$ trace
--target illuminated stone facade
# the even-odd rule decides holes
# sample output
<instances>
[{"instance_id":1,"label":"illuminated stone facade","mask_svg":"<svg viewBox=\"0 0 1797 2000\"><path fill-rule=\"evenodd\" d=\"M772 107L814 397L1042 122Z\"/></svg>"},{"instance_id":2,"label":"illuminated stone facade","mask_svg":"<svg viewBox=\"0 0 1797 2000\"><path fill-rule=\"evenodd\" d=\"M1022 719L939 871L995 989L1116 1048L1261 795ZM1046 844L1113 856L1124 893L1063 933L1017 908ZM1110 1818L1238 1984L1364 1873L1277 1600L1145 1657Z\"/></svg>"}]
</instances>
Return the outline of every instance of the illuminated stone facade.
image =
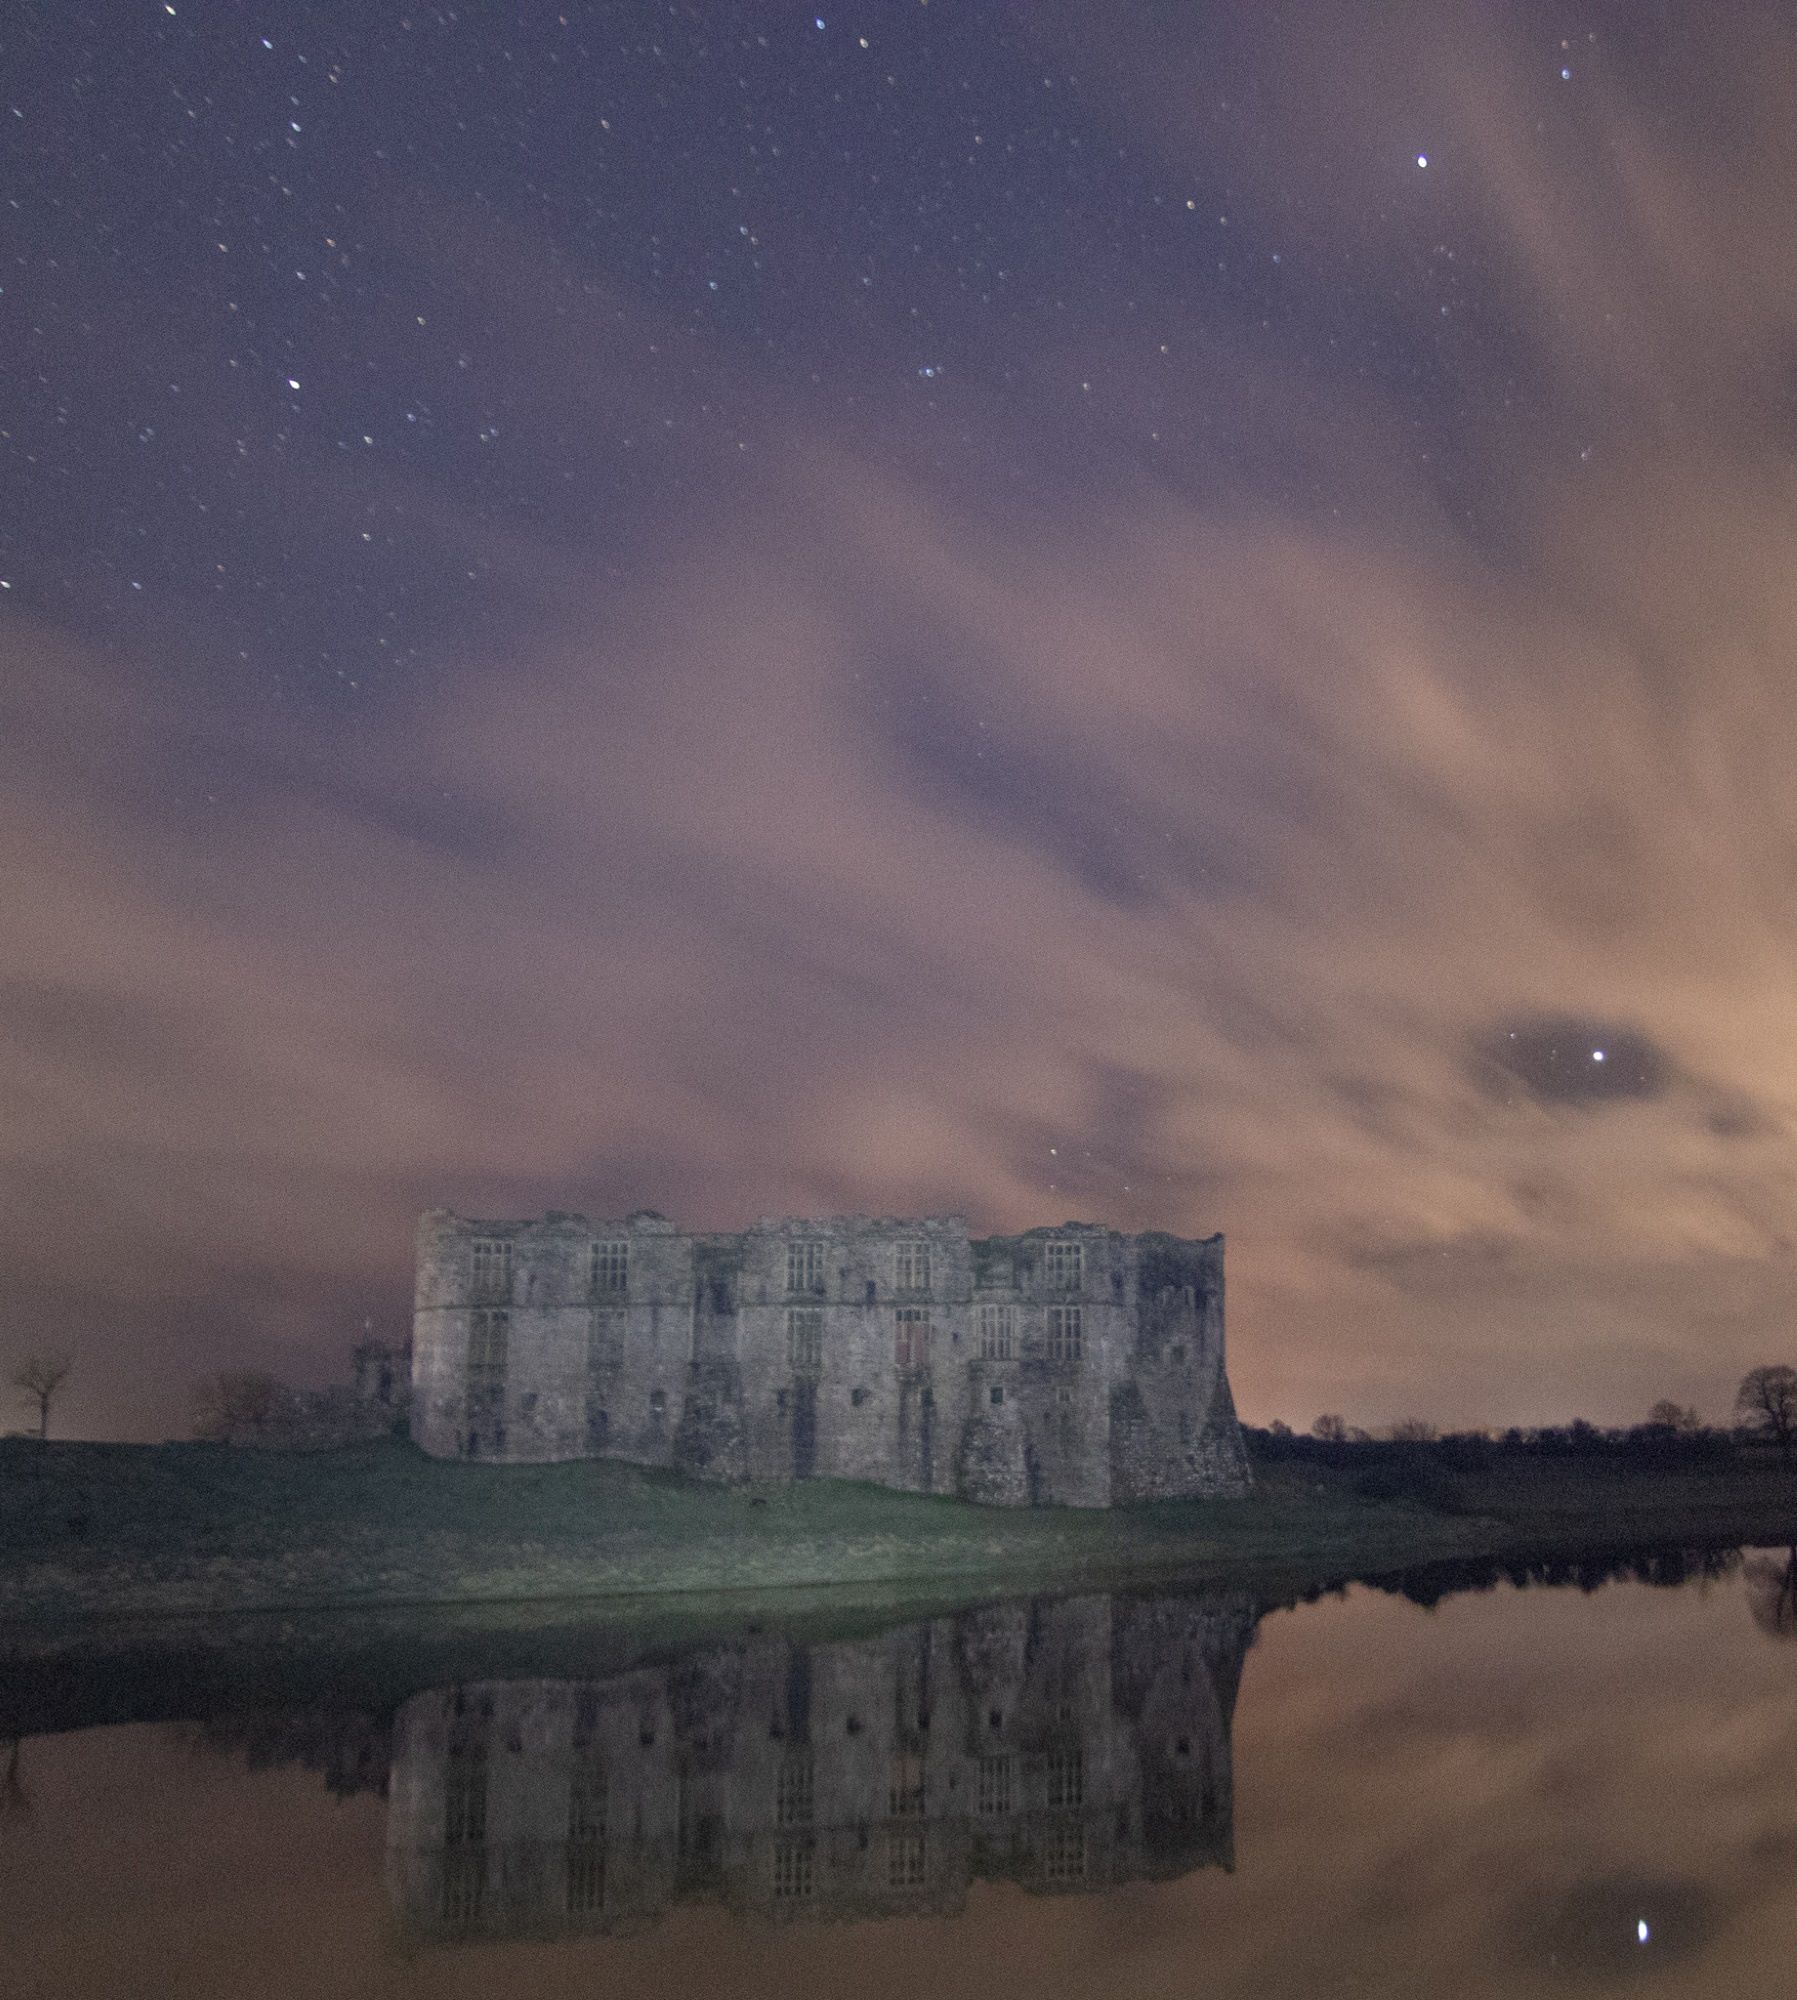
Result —
<instances>
[{"instance_id":1,"label":"illuminated stone facade","mask_svg":"<svg viewBox=\"0 0 1797 2000\"><path fill-rule=\"evenodd\" d=\"M767 1219L740 1235L689 1235L653 1212L601 1224L567 1213L524 1222L483 1222L433 1210L419 1225L411 1434L434 1455L535 1462L603 1455L734 1483L839 1477L1005 1505L1084 1505L1245 1492L1249 1476L1224 1364L1223 1243L1070 1224L1009 1237L970 1238L964 1219Z\"/></svg>"}]
</instances>

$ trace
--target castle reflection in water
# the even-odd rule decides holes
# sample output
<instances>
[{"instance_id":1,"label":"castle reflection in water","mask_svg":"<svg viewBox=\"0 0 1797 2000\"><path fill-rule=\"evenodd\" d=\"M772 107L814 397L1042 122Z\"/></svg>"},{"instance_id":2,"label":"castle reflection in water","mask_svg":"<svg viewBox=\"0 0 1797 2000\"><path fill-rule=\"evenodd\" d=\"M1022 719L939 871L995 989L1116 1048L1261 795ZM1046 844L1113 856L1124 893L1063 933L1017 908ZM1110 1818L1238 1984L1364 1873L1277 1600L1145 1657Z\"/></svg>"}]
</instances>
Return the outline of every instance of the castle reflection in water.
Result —
<instances>
[{"instance_id":1,"label":"castle reflection in water","mask_svg":"<svg viewBox=\"0 0 1797 2000\"><path fill-rule=\"evenodd\" d=\"M398 1916L413 1936L441 1940L607 1932L644 1926L681 1902L713 1902L771 1920L954 1912L975 1879L1008 1879L1038 1893L1074 1892L1232 1863L1232 1709L1256 1614L1246 1599L1093 1596L980 1609L861 1640L812 1645L759 1637L601 1680L491 1680L414 1695L395 1717L389 1803L388 1873Z\"/></svg>"}]
</instances>

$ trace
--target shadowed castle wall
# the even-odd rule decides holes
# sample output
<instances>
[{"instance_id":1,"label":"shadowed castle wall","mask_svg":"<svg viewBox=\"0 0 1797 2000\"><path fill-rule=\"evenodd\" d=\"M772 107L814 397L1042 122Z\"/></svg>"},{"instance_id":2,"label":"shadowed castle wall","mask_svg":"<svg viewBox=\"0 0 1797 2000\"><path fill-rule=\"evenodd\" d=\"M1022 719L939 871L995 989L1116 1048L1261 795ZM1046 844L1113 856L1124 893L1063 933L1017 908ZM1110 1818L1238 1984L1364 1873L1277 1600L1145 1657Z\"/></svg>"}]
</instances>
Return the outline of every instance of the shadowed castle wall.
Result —
<instances>
[{"instance_id":1,"label":"shadowed castle wall","mask_svg":"<svg viewBox=\"0 0 1797 2000\"><path fill-rule=\"evenodd\" d=\"M1152 1606L1092 1597L988 1609L859 1642L810 1647L760 1639L602 1681L492 1681L415 1696L397 1716L389 1811L388 1879L405 1929L426 1939L488 1938L636 1928L680 1901L719 1902L773 1920L956 1911L974 1878L1010 1878L1039 1893L1073 1892L1233 1863L1231 1725L1241 1665L1256 1622L1245 1600L1159 1600Z\"/></svg>"},{"instance_id":2,"label":"shadowed castle wall","mask_svg":"<svg viewBox=\"0 0 1797 2000\"><path fill-rule=\"evenodd\" d=\"M1105 1505L1130 1500L1246 1491L1249 1477L1224 1366L1223 1240L1129 1235L1081 1223L1009 1237L970 1239L963 1218L771 1220L736 1235L688 1235L653 1213L598 1224L566 1213L524 1222L475 1222L438 1209L420 1222L413 1352L413 1437L433 1454L517 1461L609 1456L727 1481L838 1477L1001 1504Z\"/></svg>"}]
</instances>

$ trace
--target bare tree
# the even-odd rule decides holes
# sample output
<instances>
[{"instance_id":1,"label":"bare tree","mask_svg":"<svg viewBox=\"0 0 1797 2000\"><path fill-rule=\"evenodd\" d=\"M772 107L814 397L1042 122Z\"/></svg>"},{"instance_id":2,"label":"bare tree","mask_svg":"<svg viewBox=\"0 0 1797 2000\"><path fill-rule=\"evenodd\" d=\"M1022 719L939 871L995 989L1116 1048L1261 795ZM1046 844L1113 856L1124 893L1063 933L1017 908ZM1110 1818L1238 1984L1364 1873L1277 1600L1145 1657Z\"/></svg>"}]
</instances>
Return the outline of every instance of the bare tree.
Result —
<instances>
[{"instance_id":1,"label":"bare tree","mask_svg":"<svg viewBox=\"0 0 1797 2000\"><path fill-rule=\"evenodd\" d=\"M1432 1443L1438 1436L1437 1427L1427 1420L1412 1418L1398 1421L1390 1425L1389 1436L1394 1443Z\"/></svg>"},{"instance_id":2,"label":"bare tree","mask_svg":"<svg viewBox=\"0 0 1797 2000\"><path fill-rule=\"evenodd\" d=\"M51 1405L71 1371L72 1361L67 1355L38 1354L27 1357L11 1376L12 1386L22 1392L21 1400L36 1403L38 1415L38 1436L40 1441L46 1440Z\"/></svg>"},{"instance_id":3,"label":"bare tree","mask_svg":"<svg viewBox=\"0 0 1797 2000\"><path fill-rule=\"evenodd\" d=\"M1323 1414L1316 1418L1312 1427L1312 1433L1318 1440L1329 1443L1341 1443L1347 1439L1347 1426L1344 1418L1337 1414Z\"/></svg>"},{"instance_id":4,"label":"bare tree","mask_svg":"<svg viewBox=\"0 0 1797 2000\"><path fill-rule=\"evenodd\" d=\"M1685 1435L1695 1434L1702 1427L1696 1408L1681 1405L1670 1399L1660 1399L1651 1406L1646 1422L1651 1426L1666 1428Z\"/></svg>"},{"instance_id":5,"label":"bare tree","mask_svg":"<svg viewBox=\"0 0 1797 2000\"><path fill-rule=\"evenodd\" d=\"M1736 1398L1735 1410L1745 1427L1775 1441L1787 1466L1797 1454L1797 1370L1781 1365L1765 1365L1751 1370L1742 1380Z\"/></svg>"},{"instance_id":6,"label":"bare tree","mask_svg":"<svg viewBox=\"0 0 1797 2000\"><path fill-rule=\"evenodd\" d=\"M263 1371L225 1371L196 1383L192 1398L192 1433L197 1440L227 1443L253 1441L266 1435L276 1420L287 1394L283 1384Z\"/></svg>"}]
</instances>

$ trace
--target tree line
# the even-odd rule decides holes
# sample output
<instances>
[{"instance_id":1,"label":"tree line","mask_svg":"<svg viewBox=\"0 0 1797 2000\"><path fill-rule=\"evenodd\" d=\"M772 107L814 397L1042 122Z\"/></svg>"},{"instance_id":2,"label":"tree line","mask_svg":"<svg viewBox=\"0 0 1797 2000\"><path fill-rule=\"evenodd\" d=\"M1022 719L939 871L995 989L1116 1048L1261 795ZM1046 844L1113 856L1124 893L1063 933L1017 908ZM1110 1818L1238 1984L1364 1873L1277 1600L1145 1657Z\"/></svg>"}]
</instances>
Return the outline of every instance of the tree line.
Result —
<instances>
[{"instance_id":1,"label":"tree line","mask_svg":"<svg viewBox=\"0 0 1797 2000\"><path fill-rule=\"evenodd\" d=\"M1665 1398L1655 1402L1641 1424L1606 1428L1578 1418L1564 1425L1445 1430L1422 1418L1402 1419L1377 1432L1351 1425L1339 1414L1324 1413L1303 1434L1277 1418L1262 1429L1243 1426L1256 1456L1271 1463L1283 1460L1350 1466L1422 1456L1455 1471L1479 1471L1505 1458L1545 1459L1575 1457L1622 1459L1665 1465L1713 1464L1732 1459L1743 1444L1773 1447L1786 1465L1797 1464L1797 1368L1765 1364L1749 1371L1738 1386L1729 1427L1705 1426L1695 1409Z\"/></svg>"}]
</instances>

